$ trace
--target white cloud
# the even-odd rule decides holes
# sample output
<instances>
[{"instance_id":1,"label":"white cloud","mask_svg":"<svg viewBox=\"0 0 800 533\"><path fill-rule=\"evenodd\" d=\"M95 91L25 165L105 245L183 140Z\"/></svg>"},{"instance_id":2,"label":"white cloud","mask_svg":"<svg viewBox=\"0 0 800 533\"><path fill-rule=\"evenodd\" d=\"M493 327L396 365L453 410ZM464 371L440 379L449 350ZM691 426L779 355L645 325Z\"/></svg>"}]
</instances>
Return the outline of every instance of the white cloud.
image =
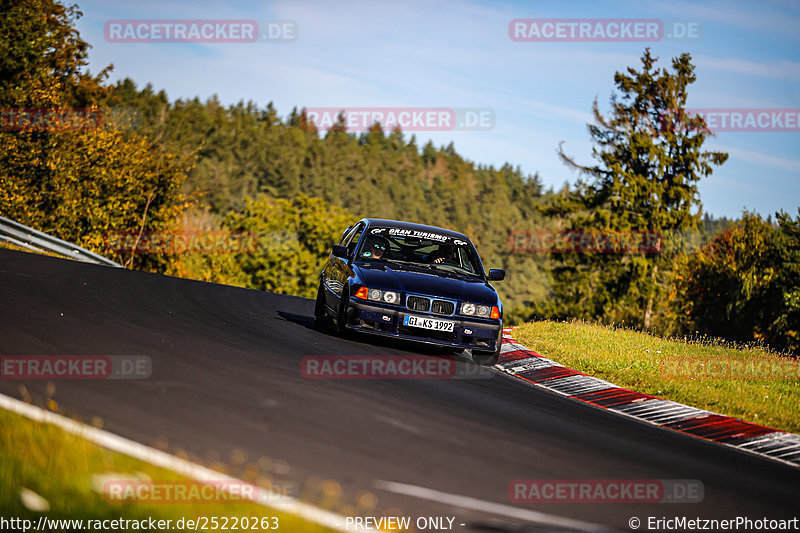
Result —
<instances>
[{"instance_id":1,"label":"white cloud","mask_svg":"<svg viewBox=\"0 0 800 533\"><path fill-rule=\"evenodd\" d=\"M796 174L800 174L800 160L781 157L767 154L734 146L722 144L715 144L712 149L730 153L729 161L741 160L761 166L778 170L789 172Z\"/></svg>"},{"instance_id":2,"label":"white cloud","mask_svg":"<svg viewBox=\"0 0 800 533\"><path fill-rule=\"evenodd\" d=\"M753 2L749 4L726 1L708 3L704 5L697 2L677 1L669 2L650 2L655 10L668 12L679 18L698 18L703 22L704 28L708 31L711 27L722 25L733 26L740 30L740 34L746 32L760 32L766 35L777 36L797 40L797 29L800 25L800 17L795 13L789 13L792 9L797 10L798 4L790 2L783 2L783 6L771 5L766 1Z\"/></svg>"},{"instance_id":3,"label":"white cloud","mask_svg":"<svg viewBox=\"0 0 800 533\"><path fill-rule=\"evenodd\" d=\"M800 80L800 62L783 60L768 62L760 62L752 61L740 58L733 58L713 57L702 55L693 58L697 67L707 69L733 73L748 76L755 76L769 78L791 80Z\"/></svg>"}]
</instances>

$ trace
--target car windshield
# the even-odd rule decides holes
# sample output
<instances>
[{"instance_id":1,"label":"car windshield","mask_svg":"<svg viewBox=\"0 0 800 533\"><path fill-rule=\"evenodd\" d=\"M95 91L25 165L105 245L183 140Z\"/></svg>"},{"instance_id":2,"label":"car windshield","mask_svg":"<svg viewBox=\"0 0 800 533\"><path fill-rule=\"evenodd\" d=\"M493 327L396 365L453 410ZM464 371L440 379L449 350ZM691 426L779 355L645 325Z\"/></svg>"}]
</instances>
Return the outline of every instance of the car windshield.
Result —
<instances>
[{"instance_id":1,"label":"car windshield","mask_svg":"<svg viewBox=\"0 0 800 533\"><path fill-rule=\"evenodd\" d=\"M412 265L433 270L482 277L480 262L474 249L467 240L431 232L389 227L369 228L357 255L357 260Z\"/></svg>"}]
</instances>

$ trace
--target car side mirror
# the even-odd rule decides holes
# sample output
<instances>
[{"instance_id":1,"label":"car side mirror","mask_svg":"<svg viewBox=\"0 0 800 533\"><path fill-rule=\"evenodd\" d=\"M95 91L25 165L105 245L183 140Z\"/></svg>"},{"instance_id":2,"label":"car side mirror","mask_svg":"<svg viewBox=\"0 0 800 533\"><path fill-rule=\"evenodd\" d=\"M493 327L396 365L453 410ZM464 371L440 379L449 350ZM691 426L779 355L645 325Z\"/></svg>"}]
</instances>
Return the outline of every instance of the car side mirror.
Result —
<instances>
[{"instance_id":1,"label":"car side mirror","mask_svg":"<svg viewBox=\"0 0 800 533\"><path fill-rule=\"evenodd\" d=\"M505 279L505 270L501 269L490 269L488 275L488 280L493 281L499 281Z\"/></svg>"},{"instance_id":2,"label":"car side mirror","mask_svg":"<svg viewBox=\"0 0 800 533\"><path fill-rule=\"evenodd\" d=\"M337 244L332 247L332 255L339 258L348 259L349 257L349 252L347 247L342 245Z\"/></svg>"}]
</instances>

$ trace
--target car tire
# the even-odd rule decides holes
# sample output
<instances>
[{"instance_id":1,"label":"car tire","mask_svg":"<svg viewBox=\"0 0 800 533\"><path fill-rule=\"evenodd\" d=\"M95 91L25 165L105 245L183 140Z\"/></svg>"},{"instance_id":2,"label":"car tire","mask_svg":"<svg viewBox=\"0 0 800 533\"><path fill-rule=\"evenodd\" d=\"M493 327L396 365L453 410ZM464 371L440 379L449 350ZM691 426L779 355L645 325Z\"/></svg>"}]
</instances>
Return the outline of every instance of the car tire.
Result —
<instances>
[{"instance_id":1,"label":"car tire","mask_svg":"<svg viewBox=\"0 0 800 533\"><path fill-rule=\"evenodd\" d=\"M324 288L322 281L321 281L319 286L314 309L314 326L319 329L327 328L330 323L330 320L326 308Z\"/></svg>"},{"instance_id":2,"label":"car tire","mask_svg":"<svg viewBox=\"0 0 800 533\"><path fill-rule=\"evenodd\" d=\"M499 346L495 352L485 352L475 351L470 348L463 349L463 356L472 360L476 364L480 366L486 366L491 367L498 363L500 352Z\"/></svg>"},{"instance_id":3,"label":"car tire","mask_svg":"<svg viewBox=\"0 0 800 533\"><path fill-rule=\"evenodd\" d=\"M349 302L349 288L346 284L342 291L336 321L336 330L339 335L343 337L348 336L349 331L346 327L346 319Z\"/></svg>"}]
</instances>

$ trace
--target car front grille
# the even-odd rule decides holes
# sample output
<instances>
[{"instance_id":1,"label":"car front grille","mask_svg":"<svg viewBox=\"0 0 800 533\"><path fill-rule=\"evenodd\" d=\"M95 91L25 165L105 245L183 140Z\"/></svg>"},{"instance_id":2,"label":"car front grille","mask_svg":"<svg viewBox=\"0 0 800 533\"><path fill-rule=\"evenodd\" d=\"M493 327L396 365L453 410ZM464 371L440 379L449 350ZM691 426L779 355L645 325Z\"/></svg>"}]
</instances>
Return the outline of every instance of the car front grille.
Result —
<instances>
[{"instance_id":1,"label":"car front grille","mask_svg":"<svg viewBox=\"0 0 800 533\"><path fill-rule=\"evenodd\" d=\"M426 312L429 310L431 301L427 298L416 296L408 296L406 302L406 307L413 311L417 311Z\"/></svg>"},{"instance_id":2,"label":"car front grille","mask_svg":"<svg viewBox=\"0 0 800 533\"><path fill-rule=\"evenodd\" d=\"M452 315L455 310L455 306L454 302L443 300L433 300L431 308L431 312L435 314L446 315Z\"/></svg>"},{"instance_id":3,"label":"car front grille","mask_svg":"<svg viewBox=\"0 0 800 533\"><path fill-rule=\"evenodd\" d=\"M455 303L451 301L431 298L422 296L409 295L406 300L406 306L410 311L429 312L433 314L448 316L453 315L455 311Z\"/></svg>"}]
</instances>

